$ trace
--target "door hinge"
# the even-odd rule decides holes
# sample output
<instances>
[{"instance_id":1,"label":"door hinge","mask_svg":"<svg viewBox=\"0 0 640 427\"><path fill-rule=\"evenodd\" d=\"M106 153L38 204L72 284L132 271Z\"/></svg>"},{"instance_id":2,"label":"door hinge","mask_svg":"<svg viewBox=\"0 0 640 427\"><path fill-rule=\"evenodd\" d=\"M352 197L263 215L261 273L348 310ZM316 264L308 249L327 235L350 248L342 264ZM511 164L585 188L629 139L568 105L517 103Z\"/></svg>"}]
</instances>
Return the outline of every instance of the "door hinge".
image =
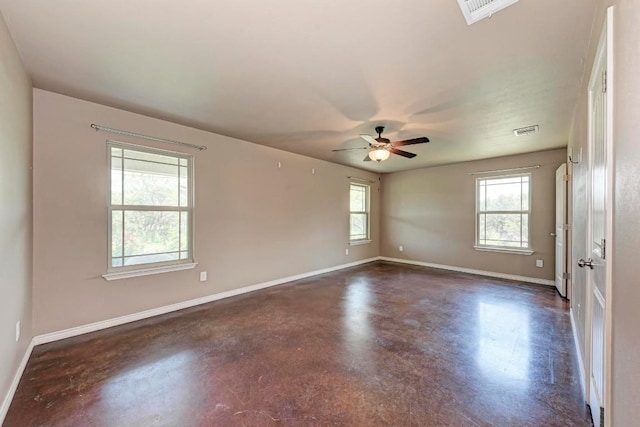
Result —
<instances>
[{"instance_id":1,"label":"door hinge","mask_svg":"<svg viewBox=\"0 0 640 427\"><path fill-rule=\"evenodd\" d=\"M565 182L571 181L570 180L570 175L566 174L568 175L564 175L563 178Z\"/></svg>"},{"instance_id":2,"label":"door hinge","mask_svg":"<svg viewBox=\"0 0 640 427\"><path fill-rule=\"evenodd\" d=\"M570 280L571 278L571 273L565 272L563 273L562 274L562 279Z\"/></svg>"},{"instance_id":3,"label":"door hinge","mask_svg":"<svg viewBox=\"0 0 640 427\"><path fill-rule=\"evenodd\" d=\"M602 72L602 91L603 93L607 93L607 72L608 71L604 70Z\"/></svg>"},{"instance_id":4,"label":"door hinge","mask_svg":"<svg viewBox=\"0 0 640 427\"><path fill-rule=\"evenodd\" d=\"M601 239L601 248L602 258L603 260L606 259L606 239Z\"/></svg>"}]
</instances>

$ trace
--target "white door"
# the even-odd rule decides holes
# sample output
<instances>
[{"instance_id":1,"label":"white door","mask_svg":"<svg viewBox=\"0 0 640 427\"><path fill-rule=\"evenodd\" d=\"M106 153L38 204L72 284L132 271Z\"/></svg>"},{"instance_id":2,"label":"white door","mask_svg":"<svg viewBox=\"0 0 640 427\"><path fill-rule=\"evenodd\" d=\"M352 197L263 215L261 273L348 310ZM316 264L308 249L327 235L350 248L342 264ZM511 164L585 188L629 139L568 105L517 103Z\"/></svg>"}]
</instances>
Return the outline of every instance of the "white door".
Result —
<instances>
[{"instance_id":1,"label":"white door","mask_svg":"<svg viewBox=\"0 0 640 427\"><path fill-rule=\"evenodd\" d=\"M555 232L551 235L555 237L555 285L559 294L563 297L567 298L567 278L566 280L567 267L566 250L567 232L566 227L567 183L566 179L567 175L567 164L562 164L556 171L556 199L555 210L556 208Z\"/></svg>"},{"instance_id":2,"label":"white door","mask_svg":"<svg viewBox=\"0 0 640 427\"><path fill-rule=\"evenodd\" d=\"M608 282L607 273L608 256L607 251L607 234L610 222L610 209L608 209L609 181L607 170L608 152L611 143L610 130L612 118L609 109L607 62L608 42L607 31L611 29L611 11L609 11L608 18L598 50L589 86L589 175L590 181L586 259L579 259L578 266L588 269L587 279L588 307L588 329L590 346L587 348L589 360L589 402L595 427L604 424L605 390L607 360L605 351L607 343L606 313L608 309L606 299Z\"/></svg>"}]
</instances>

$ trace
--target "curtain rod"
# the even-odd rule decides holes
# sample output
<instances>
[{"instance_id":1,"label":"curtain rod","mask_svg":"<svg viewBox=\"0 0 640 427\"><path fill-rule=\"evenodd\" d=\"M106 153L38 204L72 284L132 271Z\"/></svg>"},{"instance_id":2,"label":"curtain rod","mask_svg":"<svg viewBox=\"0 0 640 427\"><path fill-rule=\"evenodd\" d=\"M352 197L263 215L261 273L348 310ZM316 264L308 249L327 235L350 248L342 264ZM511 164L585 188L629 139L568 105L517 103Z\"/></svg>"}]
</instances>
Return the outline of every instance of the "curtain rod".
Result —
<instances>
[{"instance_id":1,"label":"curtain rod","mask_svg":"<svg viewBox=\"0 0 640 427\"><path fill-rule=\"evenodd\" d=\"M144 139L153 141L160 142L177 145L188 147L195 148L202 151L207 149L207 147L173 140L149 136L132 132L120 130L99 125L93 124L89 126L97 131L102 131L112 133Z\"/></svg>"},{"instance_id":2,"label":"curtain rod","mask_svg":"<svg viewBox=\"0 0 640 427\"><path fill-rule=\"evenodd\" d=\"M469 175L476 175L488 173L496 173L505 172L516 171L533 169L537 169L541 167L540 165L533 165L531 166L520 167L514 168L504 169L494 170L484 171L470 172Z\"/></svg>"}]
</instances>

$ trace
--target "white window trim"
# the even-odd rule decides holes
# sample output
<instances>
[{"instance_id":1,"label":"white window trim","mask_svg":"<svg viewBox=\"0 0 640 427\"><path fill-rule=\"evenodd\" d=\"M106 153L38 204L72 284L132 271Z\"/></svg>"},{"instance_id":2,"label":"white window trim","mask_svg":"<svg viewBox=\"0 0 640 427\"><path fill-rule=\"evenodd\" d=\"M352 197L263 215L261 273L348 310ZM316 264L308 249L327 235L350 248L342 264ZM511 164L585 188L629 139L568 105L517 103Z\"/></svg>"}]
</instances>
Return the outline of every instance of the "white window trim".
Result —
<instances>
[{"instance_id":1,"label":"white window trim","mask_svg":"<svg viewBox=\"0 0 640 427\"><path fill-rule=\"evenodd\" d=\"M349 243L350 246L357 245L368 244L372 242L371 238L370 219L370 207L371 185L356 181L350 181L348 189L349 193L349 210L348 221ZM358 214L366 214L366 223L367 230L366 237L361 239L351 239L351 215L355 213ZM350 201L350 197L351 185L354 185L364 187L366 190L365 194L366 202L365 211L351 211Z\"/></svg>"},{"instance_id":2,"label":"white window trim","mask_svg":"<svg viewBox=\"0 0 640 427\"><path fill-rule=\"evenodd\" d=\"M534 251L531 246L532 202L532 173L519 173L517 174L511 174L494 176L478 177L475 181L475 192L476 196L475 205L475 240L474 249L478 251L489 252L505 253L521 255L532 255ZM529 176L528 207L528 211L526 211L528 215L527 240L528 244L528 248L519 248L503 246L497 246L483 245L479 244L479 226L480 218L479 203L480 197L479 193L480 189L478 181L485 180L520 177ZM524 211L508 211L507 213L523 213ZM498 211L490 211L495 212L501 213Z\"/></svg>"},{"instance_id":3,"label":"white window trim","mask_svg":"<svg viewBox=\"0 0 640 427\"><path fill-rule=\"evenodd\" d=\"M503 247L499 247L483 246L474 245L474 249L478 251L489 252L505 253L521 255L531 255L535 252L530 249L521 249L515 248L507 249Z\"/></svg>"},{"instance_id":4,"label":"white window trim","mask_svg":"<svg viewBox=\"0 0 640 427\"><path fill-rule=\"evenodd\" d=\"M372 240L368 239L362 239L360 240L351 240L349 243L350 246L361 245L368 244L372 242Z\"/></svg>"},{"instance_id":5,"label":"white window trim","mask_svg":"<svg viewBox=\"0 0 640 427\"><path fill-rule=\"evenodd\" d=\"M106 280L114 280L195 268L196 264L194 253L194 207L195 203L194 190L194 160L192 155L184 153L121 142L113 140L107 140L107 180L108 184L107 199L107 273L101 276ZM188 168L189 206L176 209L157 206L141 207L137 205L111 205L111 175L112 161L111 147L134 150L147 153L183 158L188 161ZM112 212L114 210L138 210L145 211L150 210L159 211L163 210L176 211L185 211L189 213L189 258L177 260L118 267L112 267Z\"/></svg>"},{"instance_id":6,"label":"white window trim","mask_svg":"<svg viewBox=\"0 0 640 427\"><path fill-rule=\"evenodd\" d=\"M194 262L188 262L190 263L185 263L170 265L149 268L133 270L120 271L109 273L102 275L103 278L109 281L117 280L136 277L183 270L194 269L198 263Z\"/></svg>"}]
</instances>

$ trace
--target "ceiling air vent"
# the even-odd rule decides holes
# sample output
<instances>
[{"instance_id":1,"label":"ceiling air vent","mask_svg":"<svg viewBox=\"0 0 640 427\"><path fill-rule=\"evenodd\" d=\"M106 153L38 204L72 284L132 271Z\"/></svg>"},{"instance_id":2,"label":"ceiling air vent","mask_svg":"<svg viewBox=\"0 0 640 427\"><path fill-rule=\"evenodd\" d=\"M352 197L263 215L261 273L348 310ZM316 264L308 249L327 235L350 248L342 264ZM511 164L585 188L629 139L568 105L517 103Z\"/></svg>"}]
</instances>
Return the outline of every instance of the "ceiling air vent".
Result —
<instances>
[{"instance_id":1,"label":"ceiling air vent","mask_svg":"<svg viewBox=\"0 0 640 427\"><path fill-rule=\"evenodd\" d=\"M514 129L513 132L516 136L521 136L530 135L538 132L539 130L539 126L537 125L532 125L534 126L530 126L517 129Z\"/></svg>"},{"instance_id":2,"label":"ceiling air vent","mask_svg":"<svg viewBox=\"0 0 640 427\"><path fill-rule=\"evenodd\" d=\"M468 25L470 25L478 21L491 16L501 10L517 2L519 0L457 0Z\"/></svg>"}]
</instances>

